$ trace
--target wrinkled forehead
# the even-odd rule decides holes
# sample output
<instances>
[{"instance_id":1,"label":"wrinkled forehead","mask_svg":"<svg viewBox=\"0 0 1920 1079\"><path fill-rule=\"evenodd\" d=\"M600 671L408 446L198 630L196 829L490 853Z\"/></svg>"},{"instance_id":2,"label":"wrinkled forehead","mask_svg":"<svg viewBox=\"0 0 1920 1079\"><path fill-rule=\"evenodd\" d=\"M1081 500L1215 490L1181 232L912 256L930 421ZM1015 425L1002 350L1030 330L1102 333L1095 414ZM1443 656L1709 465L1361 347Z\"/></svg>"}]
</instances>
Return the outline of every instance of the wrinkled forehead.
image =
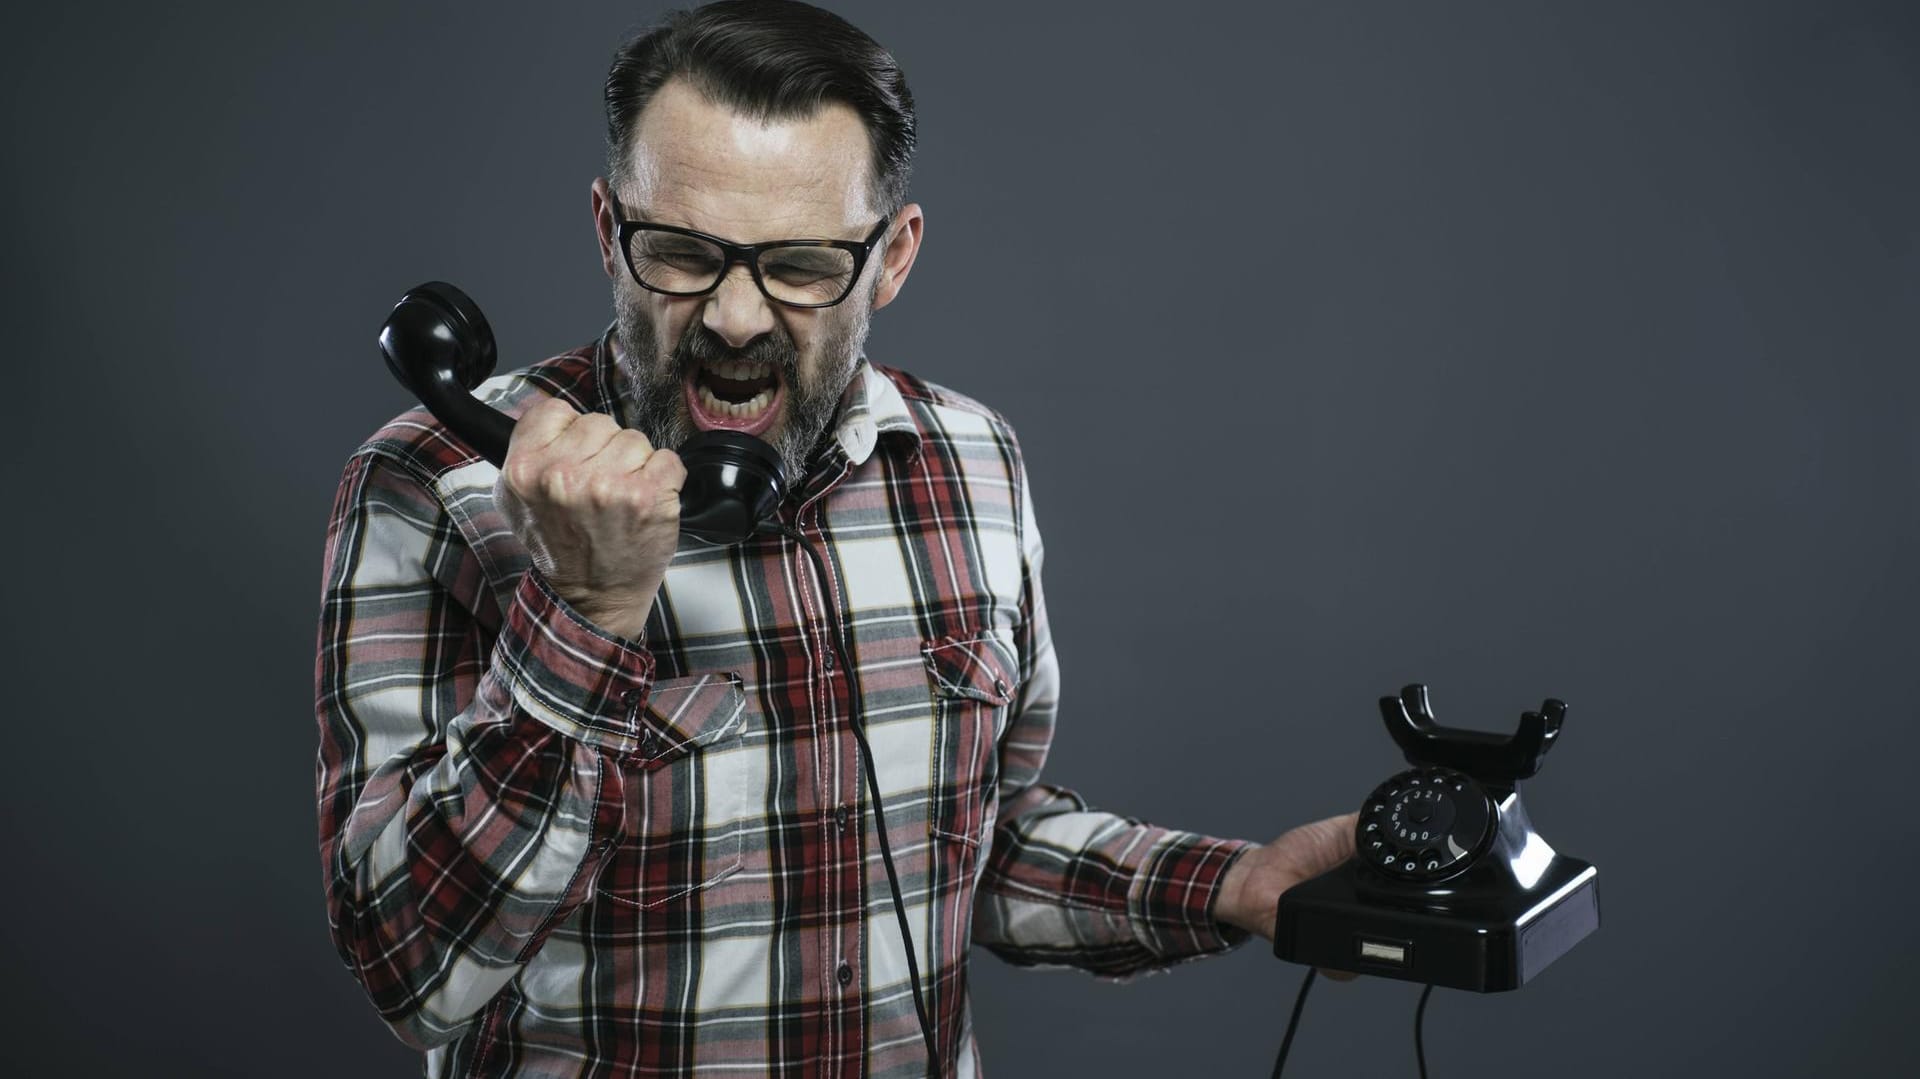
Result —
<instances>
[{"instance_id":1,"label":"wrinkled forehead","mask_svg":"<svg viewBox=\"0 0 1920 1079\"><path fill-rule=\"evenodd\" d=\"M871 203L871 156L867 134L858 114L842 103L826 103L807 117L763 120L711 101L683 79L669 79L643 110L628 152L628 177L621 195L628 211L659 223L683 225L743 242L797 236L835 236L864 231L878 215Z\"/></svg>"}]
</instances>

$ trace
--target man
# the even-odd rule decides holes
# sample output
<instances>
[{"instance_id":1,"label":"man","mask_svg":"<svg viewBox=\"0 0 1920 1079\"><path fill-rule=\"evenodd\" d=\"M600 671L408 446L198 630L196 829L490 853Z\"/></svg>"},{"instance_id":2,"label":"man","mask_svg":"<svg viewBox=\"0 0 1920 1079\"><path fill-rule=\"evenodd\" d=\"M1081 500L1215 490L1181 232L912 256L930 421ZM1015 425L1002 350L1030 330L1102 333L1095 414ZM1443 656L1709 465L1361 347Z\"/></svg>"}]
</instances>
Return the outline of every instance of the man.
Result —
<instances>
[{"instance_id":1,"label":"man","mask_svg":"<svg viewBox=\"0 0 1920 1079\"><path fill-rule=\"evenodd\" d=\"M911 96L890 55L840 18L799 3L745 2L685 12L621 50L608 79L609 169L590 192L602 266L613 284L615 323L595 343L487 383L482 396L519 420L500 470L416 409L376 433L347 462L330 522L316 672L320 835L332 931L341 956L396 1035L426 1053L429 1076L641 1074L974 1075L979 1067L967 1002L966 957L975 942L1018 964L1067 964L1117 979L1226 950L1271 929L1279 892L1351 854L1351 816L1317 821L1264 846L1164 829L1100 811L1039 777L1054 728L1057 672L1041 588L1042 545L1014 432L989 408L863 356L869 317L900 294L924 235L922 208L904 200L914 134ZM750 432L774 444L792 482L774 532L728 548L678 542L678 489L686 470L669 446L716 427Z\"/></svg>"}]
</instances>

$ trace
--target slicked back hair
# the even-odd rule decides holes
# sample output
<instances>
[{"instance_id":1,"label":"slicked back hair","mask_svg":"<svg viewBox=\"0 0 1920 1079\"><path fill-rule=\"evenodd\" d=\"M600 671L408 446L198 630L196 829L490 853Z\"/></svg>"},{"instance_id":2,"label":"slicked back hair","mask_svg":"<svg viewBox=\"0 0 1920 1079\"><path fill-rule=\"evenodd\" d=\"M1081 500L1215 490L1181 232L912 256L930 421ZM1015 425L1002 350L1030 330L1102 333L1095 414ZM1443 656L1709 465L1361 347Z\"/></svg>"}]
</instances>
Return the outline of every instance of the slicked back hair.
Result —
<instances>
[{"instance_id":1,"label":"slicked back hair","mask_svg":"<svg viewBox=\"0 0 1920 1079\"><path fill-rule=\"evenodd\" d=\"M914 107L905 79L893 57L870 37L834 13L796 0L724 0L693 9L670 12L658 25L620 46L606 80L608 176L617 183L627 177L632 134L646 105L669 78L681 77L710 101L763 122L805 119L830 102L845 104L860 116L868 135L871 152L870 201L891 216L904 205L916 135Z\"/></svg>"}]
</instances>

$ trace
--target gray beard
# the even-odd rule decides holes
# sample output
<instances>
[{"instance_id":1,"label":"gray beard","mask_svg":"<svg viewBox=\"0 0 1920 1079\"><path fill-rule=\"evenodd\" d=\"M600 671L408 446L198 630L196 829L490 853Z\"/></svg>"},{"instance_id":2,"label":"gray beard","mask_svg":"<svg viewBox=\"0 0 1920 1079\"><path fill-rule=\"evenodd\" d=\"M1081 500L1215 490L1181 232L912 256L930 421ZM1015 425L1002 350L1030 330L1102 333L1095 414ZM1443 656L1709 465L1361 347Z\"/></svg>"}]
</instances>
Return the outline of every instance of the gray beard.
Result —
<instances>
[{"instance_id":1,"label":"gray beard","mask_svg":"<svg viewBox=\"0 0 1920 1079\"><path fill-rule=\"evenodd\" d=\"M844 394L857 367L870 322L870 295L850 297L826 324L811 380L802 376L798 353L788 333L778 325L740 349L732 348L695 318L670 352L663 352L656 325L627 289L616 284L614 295L616 329L622 349L616 353L629 385L629 398L636 428L656 447L677 448L698 431L681 390L688 375L703 362L731 358L772 363L780 373L785 390L784 414L765 438L779 457L789 490L800 486L815 450L836 418Z\"/></svg>"}]
</instances>

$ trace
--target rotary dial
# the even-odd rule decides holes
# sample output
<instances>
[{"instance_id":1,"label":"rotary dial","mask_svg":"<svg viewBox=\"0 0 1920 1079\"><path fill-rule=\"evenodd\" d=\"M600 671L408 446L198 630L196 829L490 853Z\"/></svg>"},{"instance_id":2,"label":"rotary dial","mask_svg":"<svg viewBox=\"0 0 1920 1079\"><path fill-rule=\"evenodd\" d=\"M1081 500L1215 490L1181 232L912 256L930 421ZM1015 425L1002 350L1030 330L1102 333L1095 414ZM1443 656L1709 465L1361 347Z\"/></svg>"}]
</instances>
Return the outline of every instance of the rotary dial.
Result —
<instances>
[{"instance_id":1,"label":"rotary dial","mask_svg":"<svg viewBox=\"0 0 1920 1079\"><path fill-rule=\"evenodd\" d=\"M1400 880L1423 883L1441 880L1462 870L1481 847L1493 824L1492 802L1476 782L1463 773L1447 768L1422 767L1397 774L1373 790L1359 816L1356 834L1357 856L1383 873Z\"/></svg>"}]
</instances>

